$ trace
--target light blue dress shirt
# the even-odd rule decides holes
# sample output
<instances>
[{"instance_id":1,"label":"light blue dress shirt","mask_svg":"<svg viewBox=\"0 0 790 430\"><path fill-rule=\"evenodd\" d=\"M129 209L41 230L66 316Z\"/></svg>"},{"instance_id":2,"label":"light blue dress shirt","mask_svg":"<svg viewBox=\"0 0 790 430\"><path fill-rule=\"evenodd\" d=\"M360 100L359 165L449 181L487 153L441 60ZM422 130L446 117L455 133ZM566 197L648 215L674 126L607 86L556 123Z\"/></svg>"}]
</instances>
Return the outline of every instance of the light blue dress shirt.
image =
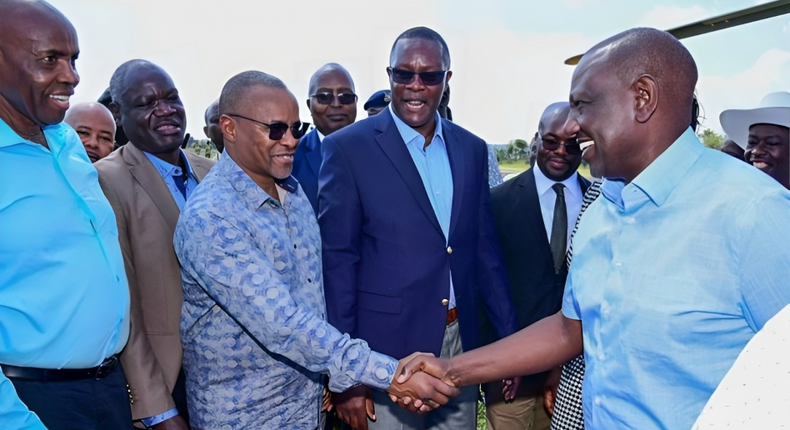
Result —
<instances>
[{"instance_id":1,"label":"light blue dress shirt","mask_svg":"<svg viewBox=\"0 0 790 430\"><path fill-rule=\"evenodd\" d=\"M582 320L586 370L583 389L585 428L591 430L638 429L689 429L707 401L744 346L769 319L790 302L790 193L768 176L746 164L717 151L704 148L690 128L628 185L621 181L605 180L601 196L585 212L573 241L573 260L567 282L562 312L567 317Z\"/></svg>"},{"instance_id":2,"label":"light blue dress shirt","mask_svg":"<svg viewBox=\"0 0 790 430\"><path fill-rule=\"evenodd\" d=\"M0 364L50 369L95 367L108 357L121 351L127 341L129 330L129 293L114 214L98 183L98 177L75 130L64 124L43 127L49 149L20 137L0 119L0 260ZM10 381L0 374L0 425L3 429L44 428L36 416L20 402Z\"/></svg>"},{"instance_id":3,"label":"light blue dress shirt","mask_svg":"<svg viewBox=\"0 0 790 430\"><path fill-rule=\"evenodd\" d=\"M383 390L388 388L395 374L397 360L370 350L366 342L341 333L327 322L322 273L320 233L313 209L296 180L291 178L279 189L279 202L268 195L225 152L188 201L176 227L174 245L182 267L184 298L181 327L191 424L197 428L272 429L315 429L319 423L322 389L321 374L329 374L329 389L339 393L359 383ZM266 352L203 291L217 300L267 348Z\"/></svg>"},{"instance_id":4,"label":"light blue dress shirt","mask_svg":"<svg viewBox=\"0 0 790 430\"><path fill-rule=\"evenodd\" d=\"M432 140L428 147L424 149L425 139L421 134L412 128L395 115L391 105L387 108L393 118L400 135L404 141L419 173L426 192L446 240L449 236L449 229L452 211L453 191L453 178L446 146L443 136L441 119L438 113L435 113L436 126ZM456 302L451 274L450 279L449 302L448 310L456 307Z\"/></svg>"},{"instance_id":5,"label":"light blue dress shirt","mask_svg":"<svg viewBox=\"0 0 790 430\"><path fill-rule=\"evenodd\" d=\"M198 181L183 151L180 151L180 155L187 169L187 180L185 185L186 197L181 193L176 184L175 180L182 180L183 172L181 166L173 165L147 152L144 152L145 156L150 160L154 167L164 180L174 199L180 210L183 209L186 200L191 196L192 192L198 185Z\"/></svg>"}]
</instances>

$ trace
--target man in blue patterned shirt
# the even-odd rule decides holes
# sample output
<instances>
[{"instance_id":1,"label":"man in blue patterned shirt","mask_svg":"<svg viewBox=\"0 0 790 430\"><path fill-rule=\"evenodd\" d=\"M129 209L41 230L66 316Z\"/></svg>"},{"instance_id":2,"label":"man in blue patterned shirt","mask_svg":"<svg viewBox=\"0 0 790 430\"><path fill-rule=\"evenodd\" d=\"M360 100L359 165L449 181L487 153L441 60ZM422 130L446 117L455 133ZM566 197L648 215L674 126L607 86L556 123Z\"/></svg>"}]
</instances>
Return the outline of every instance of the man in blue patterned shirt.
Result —
<instances>
[{"instance_id":1,"label":"man in blue patterned shirt","mask_svg":"<svg viewBox=\"0 0 790 430\"><path fill-rule=\"evenodd\" d=\"M311 206L297 182L290 176L295 148L308 125L300 122L296 99L279 79L261 72L248 71L235 76L224 86L220 100L221 125L227 150L187 203L176 227L174 245L182 266L184 301L181 327L191 423L196 428L316 429L321 421L322 374L330 375L329 388L339 393L359 383L400 396L406 392L405 387L390 386L399 361L371 350L364 341L350 338L327 323L323 289L320 232ZM438 395L439 404L458 391L428 377L421 379L417 397L424 400Z\"/></svg>"}]
</instances>

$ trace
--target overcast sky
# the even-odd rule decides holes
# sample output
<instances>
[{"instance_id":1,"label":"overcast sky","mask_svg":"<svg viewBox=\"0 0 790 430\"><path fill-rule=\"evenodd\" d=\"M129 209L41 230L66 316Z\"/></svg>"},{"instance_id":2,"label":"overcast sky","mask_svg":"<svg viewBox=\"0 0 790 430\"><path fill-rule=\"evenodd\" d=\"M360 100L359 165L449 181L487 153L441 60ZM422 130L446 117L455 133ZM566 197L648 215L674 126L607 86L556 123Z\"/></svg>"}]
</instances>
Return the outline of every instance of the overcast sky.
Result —
<instances>
[{"instance_id":1,"label":"overcast sky","mask_svg":"<svg viewBox=\"0 0 790 430\"><path fill-rule=\"evenodd\" d=\"M358 119L367 117L361 106L373 91L389 87L385 70L392 42L403 30L423 24L441 33L449 45L453 69L451 106L455 122L495 144L533 135L542 110L552 102L567 99L573 67L562 64L566 58L583 52L600 40L636 25L667 29L765 2L752 0L583 0L539 1L403 0L392 2L368 0L336 1L300 0L264 1L242 0L51 0L77 27L81 51L77 66L82 79L72 102L96 100L107 86L114 69L128 59L143 58L162 66L174 79L186 107L189 133L202 138L203 111L219 94L225 81L238 72L256 68L281 78L300 101L301 120L312 122L304 102L310 75L325 62L337 62L345 66L353 76L360 99ZM721 133L718 116L723 109L755 107L766 92L790 90L790 14L684 40L701 70L698 91L706 118L702 125Z\"/></svg>"}]
</instances>

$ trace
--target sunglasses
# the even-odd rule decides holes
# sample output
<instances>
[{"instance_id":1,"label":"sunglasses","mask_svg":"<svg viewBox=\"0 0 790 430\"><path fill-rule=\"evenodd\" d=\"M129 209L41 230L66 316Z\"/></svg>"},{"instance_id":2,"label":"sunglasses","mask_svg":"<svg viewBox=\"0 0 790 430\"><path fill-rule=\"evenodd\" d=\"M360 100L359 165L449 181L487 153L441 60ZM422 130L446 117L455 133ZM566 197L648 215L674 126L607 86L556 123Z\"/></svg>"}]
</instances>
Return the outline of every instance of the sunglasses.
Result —
<instances>
[{"instance_id":1,"label":"sunglasses","mask_svg":"<svg viewBox=\"0 0 790 430\"><path fill-rule=\"evenodd\" d=\"M356 103L358 99L357 95L353 93L340 93L335 96L333 93L326 92L324 93L317 93L310 96L315 98L318 103L325 105L330 105L334 100L336 96L340 104L344 105L348 105Z\"/></svg>"},{"instance_id":2,"label":"sunglasses","mask_svg":"<svg viewBox=\"0 0 790 430\"><path fill-rule=\"evenodd\" d=\"M407 70L389 67L387 69L394 82L400 84L410 84L413 80L414 76L418 75L422 83L427 86L434 86L442 83L447 72L446 71L415 72Z\"/></svg>"},{"instance_id":3,"label":"sunglasses","mask_svg":"<svg viewBox=\"0 0 790 430\"><path fill-rule=\"evenodd\" d=\"M277 141L282 139L290 128L292 136L296 139L300 139L307 131L311 123L301 122L299 121L290 126L283 122L274 122L270 124L265 123L237 114L224 114L230 117L235 117L247 120L266 127L269 129L269 139Z\"/></svg>"},{"instance_id":4,"label":"sunglasses","mask_svg":"<svg viewBox=\"0 0 790 430\"><path fill-rule=\"evenodd\" d=\"M567 153L571 155L575 155L580 154L582 150L578 140L574 139L569 140L565 143L559 143L558 141L551 139L546 139L540 134L538 134L539 139L542 141L542 145L544 149L551 151L555 151L564 146Z\"/></svg>"}]
</instances>

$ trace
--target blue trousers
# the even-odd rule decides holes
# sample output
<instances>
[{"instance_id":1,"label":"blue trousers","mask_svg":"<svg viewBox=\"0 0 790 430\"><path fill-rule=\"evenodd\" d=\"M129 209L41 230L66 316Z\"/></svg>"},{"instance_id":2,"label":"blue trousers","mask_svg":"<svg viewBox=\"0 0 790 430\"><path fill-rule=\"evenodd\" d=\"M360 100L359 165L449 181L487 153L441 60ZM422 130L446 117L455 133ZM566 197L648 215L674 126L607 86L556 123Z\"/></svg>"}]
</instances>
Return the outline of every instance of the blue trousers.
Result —
<instances>
[{"instance_id":1,"label":"blue trousers","mask_svg":"<svg viewBox=\"0 0 790 430\"><path fill-rule=\"evenodd\" d=\"M20 399L32 411L36 413L48 430L133 430L131 411L124 372L119 362L117 367L102 380L90 379L62 382L47 382L11 380Z\"/></svg>"}]
</instances>

